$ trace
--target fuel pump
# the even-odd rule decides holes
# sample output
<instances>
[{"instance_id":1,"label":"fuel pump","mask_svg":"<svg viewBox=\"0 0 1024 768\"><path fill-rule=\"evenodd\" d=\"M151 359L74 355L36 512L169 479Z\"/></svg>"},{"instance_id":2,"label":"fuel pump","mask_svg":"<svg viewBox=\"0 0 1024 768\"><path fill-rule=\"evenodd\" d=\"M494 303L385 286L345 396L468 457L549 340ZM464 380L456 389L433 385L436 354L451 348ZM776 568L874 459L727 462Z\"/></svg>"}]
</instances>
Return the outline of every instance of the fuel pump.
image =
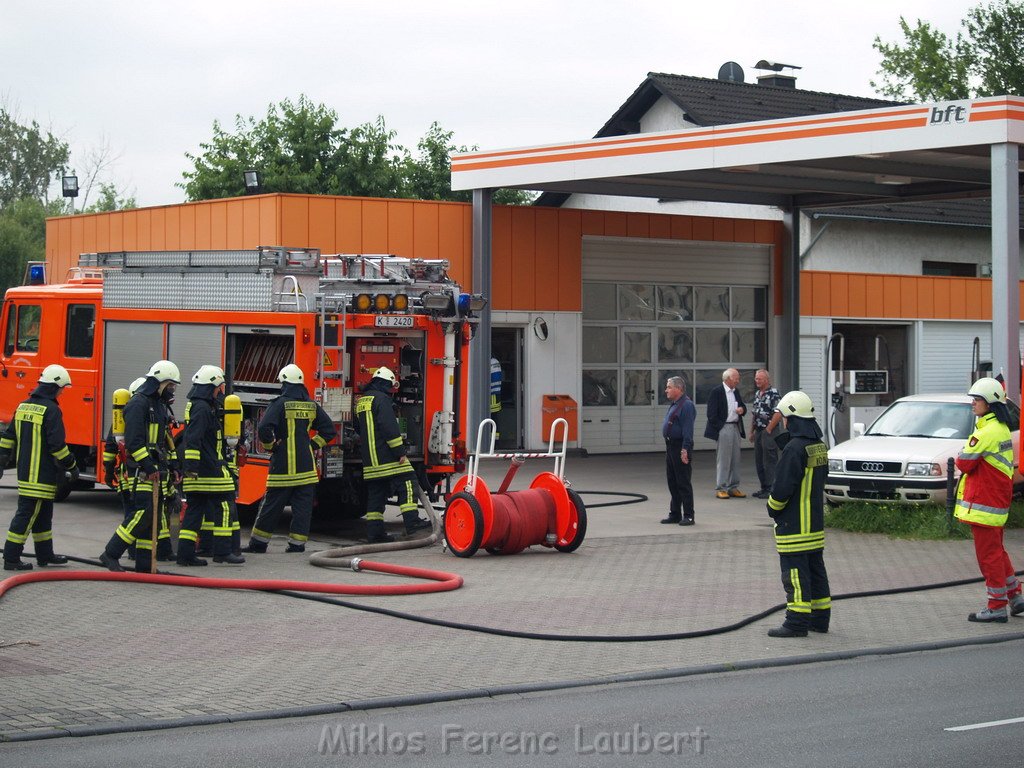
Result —
<instances>
[{"instance_id":1,"label":"fuel pump","mask_svg":"<svg viewBox=\"0 0 1024 768\"><path fill-rule=\"evenodd\" d=\"M888 394L890 388L889 373L891 365L887 340L881 335L874 335L874 348L873 369L846 369L845 337L840 333L835 333L830 339L826 356L831 363L831 347L834 341L838 341L838 367L830 372L830 383L832 390L829 400L830 409L826 414L826 431L830 447L856 436L866 426L873 422L886 406L881 404L881 397ZM881 368L881 352L884 345L887 368Z\"/></svg>"}]
</instances>

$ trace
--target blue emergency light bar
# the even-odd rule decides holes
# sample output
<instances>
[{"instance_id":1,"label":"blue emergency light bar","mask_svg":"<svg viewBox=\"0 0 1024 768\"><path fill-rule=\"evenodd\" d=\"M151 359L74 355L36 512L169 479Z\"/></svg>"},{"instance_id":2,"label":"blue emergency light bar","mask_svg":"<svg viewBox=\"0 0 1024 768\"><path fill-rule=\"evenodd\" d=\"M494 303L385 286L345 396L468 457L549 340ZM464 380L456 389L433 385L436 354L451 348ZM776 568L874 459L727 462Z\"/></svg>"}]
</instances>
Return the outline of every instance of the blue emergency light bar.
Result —
<instances>
[{"instance_id":1,"label":"blue emergency light bar","mask_svg":"<svg viewBox=\"0 0 1024 768\"><path fill-rule=\"evenodd\" d=\"M46 283L46 275L45 264L39 263L30 265L29 270L29 285L41 285Z\"/></svg>"}]
</instances>

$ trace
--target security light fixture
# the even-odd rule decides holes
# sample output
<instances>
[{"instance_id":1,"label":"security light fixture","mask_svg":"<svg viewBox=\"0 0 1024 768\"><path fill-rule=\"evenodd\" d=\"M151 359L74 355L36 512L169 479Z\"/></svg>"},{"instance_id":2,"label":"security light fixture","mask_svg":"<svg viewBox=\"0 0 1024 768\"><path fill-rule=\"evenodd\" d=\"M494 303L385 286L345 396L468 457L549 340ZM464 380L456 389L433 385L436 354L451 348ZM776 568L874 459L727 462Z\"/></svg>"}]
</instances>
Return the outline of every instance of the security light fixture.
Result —
<instances>
[{"instance_id":1,"label":"security light fixture","mask_svg":"<svg viewBox=\"0 0 1024 768\"><path fill-rule=\"evenodd\" d=\"M243 173L243 177L246 195L260 194L261 190L261 180L260 173L256 170L245 170Z\"/></svg>"},{"instance_id":2,"label":"security light fixture","mask_svg":"<svg viewBox=\"0 0 1024 768\"><path fill-rule=\"evenodd\" d=\"M62 178L62 196L66 198L76 198L79 193L78 179L76 175L64 175Z\"/></svg>"},{"instance_id":3,"label":"security light fixture","mask_svg":"<svg viewBox=\"0 0 1024 768\"><path fill-rule=\"evenodd\" d=\"M449 310L451 306L451 299L450 295L443 293L438 293L424 292L420 298L423 308L432 312L443 312Z\"/></svg>"}]
</instances>

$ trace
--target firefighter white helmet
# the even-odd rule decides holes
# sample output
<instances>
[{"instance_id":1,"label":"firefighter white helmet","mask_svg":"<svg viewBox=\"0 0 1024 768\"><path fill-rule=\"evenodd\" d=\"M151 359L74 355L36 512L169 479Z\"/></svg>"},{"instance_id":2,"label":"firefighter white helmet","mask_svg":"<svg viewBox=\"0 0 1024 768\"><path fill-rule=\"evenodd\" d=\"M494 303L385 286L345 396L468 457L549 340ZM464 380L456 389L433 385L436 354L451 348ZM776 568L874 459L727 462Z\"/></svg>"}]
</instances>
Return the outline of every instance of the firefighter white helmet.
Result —
<instances>
[{"instance_id":1,"label":"firefighter white helmet","mask_svg":"<svg viewBox=\"0 0 1024 768\"><path fill-rule=\"evenodd\" d=\"M373 378L379 378L388 382L393 386L397 384L397 378L393 371L386 367L382 366L374 371Z\"/></svg>"},{"instance_id":2,"label":"firefighter white helmet","mask_svg":"<svg viewBox=\"0 0 1024 768\"><path fill-rule=\"evenodd\" d=\"M213 365L202 365L192 377L192 384L210 384L218 388L225 380L224 372L220 367Z\"/></svg>"},{"instance_id":3,"label":"firefighter white helmet","mask_svg":"<svg viewBox=\"0 0 1024 768\"><path fill-rule=\"evenodd\" d=\"M145 383L147 377L139 377L132 382L129 386L128 390L131 395L134 395L139 388Z\"/></svg>"},{"instance_id":4,"label":"firefighter white helmet","mask_svg":"<svg viewBox=\"0 0 1024 768\"><path fill-rule=\"evenodd\" d=\"M304 372L296 364L292 363L282 368L278 375L278 381L284 383L289 383L300 384L304 382Z\"/></svg>"},{"instance_id":5,"label":"firefighter white helmet","mask_svg":"<svg viewBox=\"0 0 1024 768\"><path fill-rule=\"evenodd\" d=\"M1006 394L1001 383L994 378L988 377L984 377L974 382L969 390L968 394L974 397L978 397L984 399L988 404L999 403L1005 403L1006 399Z\"/></svg>"},{"instance_id":6,"label":"firefighter white helmet","mask_svg":"<svg viewBox=\"0 0 1024 768\"><path fill-rule=\"evenodd\" d=\"M168 360L161 360L153 364L146 376L153 377L159 382L163 382L170 381L176 383L180 383L180 373L178 367L172 362Z\"/></svg>"},{"instance_id":7,"label":"firefighter white helmet","mask_svg":"<svg viewBox=\"0 0 1024 768\"><path fill-rule=\"evenodd\" d=\"M39 383L46 383L55 384L63 388L71 385L71 381L69 373L62 365L52 364L44 368L39 378Z\"/></svg>"},{"instance_id":8,"label":"firefighter white helmet","mask_svg":"<svg viewBox=\"0 0 1024 768\"><path fill-rule=\"evenodd\" d=\"M795 390L789 392L781 398L775 410L779 411L786 418L794 417L810 419L814 419L814 408L813 403L810 397L802 391Z\"/></svg>"}]
</instances>

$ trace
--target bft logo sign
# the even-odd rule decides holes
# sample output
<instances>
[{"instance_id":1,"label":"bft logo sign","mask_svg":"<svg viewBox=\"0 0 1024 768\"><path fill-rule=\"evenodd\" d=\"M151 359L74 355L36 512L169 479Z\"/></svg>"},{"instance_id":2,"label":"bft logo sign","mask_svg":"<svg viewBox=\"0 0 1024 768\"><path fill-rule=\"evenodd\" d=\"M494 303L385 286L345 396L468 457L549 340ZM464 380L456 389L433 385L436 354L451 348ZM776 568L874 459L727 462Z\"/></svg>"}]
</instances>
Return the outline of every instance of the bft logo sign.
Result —
<instances>
[{"instance_id":1,"label":"bft logo sign","mask_svg":"<svg viewBox=\"0 0 1024 768\"><path fill-rule=\"evenodd\" d=\"M942 125L962 123L966 123L968 108L957 104L950 104L944 107L937 106L932 108L929 121L929 125Z\"/></svg>"}]
</instances>

